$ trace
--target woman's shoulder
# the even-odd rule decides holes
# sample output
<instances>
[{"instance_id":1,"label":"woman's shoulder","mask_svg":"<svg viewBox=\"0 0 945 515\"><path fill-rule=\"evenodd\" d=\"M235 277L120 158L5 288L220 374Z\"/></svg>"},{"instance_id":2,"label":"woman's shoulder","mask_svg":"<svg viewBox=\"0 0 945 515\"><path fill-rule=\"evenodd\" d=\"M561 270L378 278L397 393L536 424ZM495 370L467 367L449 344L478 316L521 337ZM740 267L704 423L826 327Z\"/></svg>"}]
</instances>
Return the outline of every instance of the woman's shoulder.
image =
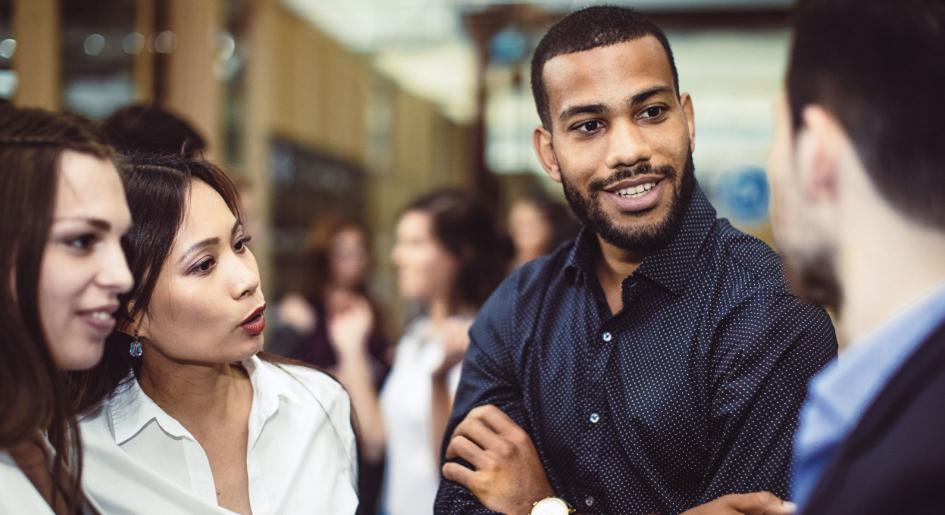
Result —
<instances>
[{"instance_id":1,"label":"woman's shoulder","mask_svg":"<svg viewBox=\"0 0 945 515\"><path fill-rule=\"evenodd\" d=\"M271 373L278 381L281 387L286 389L295 398L303 402L308 401L315 401L324 405L327 402L340 402L350 404L348 394L339 382L329 374L317 368L301 364L294 364L260 359L261 366Z\"/></svg>"},{"instance_id":2,"label":"woman's shoulder","mask_svg":"<svg viewBox=\"0 0 945 515\"><path fill-rule=\"evenodd\" d=\"M49 514L53 513L45 501L16 463L10 454L0 449L0 485L4 485L0 490L0 513L24 513Z\"/></svg>"}]
</instances>

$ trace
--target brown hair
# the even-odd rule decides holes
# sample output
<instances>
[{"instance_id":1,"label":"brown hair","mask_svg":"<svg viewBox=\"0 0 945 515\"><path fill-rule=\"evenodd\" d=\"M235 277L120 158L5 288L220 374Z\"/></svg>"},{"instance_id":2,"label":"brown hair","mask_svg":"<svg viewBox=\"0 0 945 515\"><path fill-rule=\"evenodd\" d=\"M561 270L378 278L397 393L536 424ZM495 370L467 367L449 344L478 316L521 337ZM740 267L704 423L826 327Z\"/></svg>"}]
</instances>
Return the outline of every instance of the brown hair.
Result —
<instances>
[{"instance_id":1,"label":"brown hair","mask_svg":"<svg viewBox=\"0 0 945 515\"><path fill-rule=\"evenodd\" d=\"M461 190L446 189L434 192L413 201L403 212L421 212L429 215L432 221L434 237L461 263L453 289L452 304L466 303L479 309L504 278L512 253L511 241L498 231L495 219L485 205L473 196Z\"/></svg>"},{"instance_id":2,"label":"brown hair","mask_svg":"<svg viewBox=\"0 0 945 515\"><path fill-rule=\"evenodd\" d=\"M122 331L136 316L147 312L155 286L184 219L188 195L193 180L201 180L219 193L232 213L242 222L244 217L237 187L221 169L201 158L170 155L133 154L126 157L123 164L125 190L134 224L122 244L135 284L132 290L121 297L119 308L115 314L119 329L107 337L103 359L100 364L88 371L73 372L75 401L81 413L113 394L129 373L139 376L142 360L130 357L129 348L132 338ZM298 364L297 362L259 353L259 357L271 362Z\"/></svg>"},{"instance_id":3,"label":"brown hair","mask_svg":"<svg viewBox=\"0 0 945 515\"><path fill-rule=\"evenodd\" d=\"M39 309L39 284L42 260L54 213L62 151L71 150L110 160L113 154L103 137L90 122L77 116L57 114L38 109L26 109L3 105L0 109L0 415L0 448L11 448L31 438L39 430L44 431L54 451L52 474L54 488L52 499L58 499L54 486L60 482L69 512L73 512L82 504L81 475L82 456L77 423L64 372L58 369L48 347Z\"/></svg>"}]
</instances>

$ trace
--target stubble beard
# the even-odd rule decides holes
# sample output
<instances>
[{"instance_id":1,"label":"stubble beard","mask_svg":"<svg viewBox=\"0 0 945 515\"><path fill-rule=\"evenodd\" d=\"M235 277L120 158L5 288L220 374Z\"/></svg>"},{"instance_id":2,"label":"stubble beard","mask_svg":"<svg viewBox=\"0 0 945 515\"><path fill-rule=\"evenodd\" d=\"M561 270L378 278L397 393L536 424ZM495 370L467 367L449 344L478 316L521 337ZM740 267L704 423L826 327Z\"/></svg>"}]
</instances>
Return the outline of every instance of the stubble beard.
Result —
<instances>
[{"instance_id":1,"label":"stubble beard","mask_svg":"<svg viewBox=\"0 0 945 515\"><path fill-rule=\"evenodd\" d=\"M598 179L590 183L587 193L581 191L573 184L566 179L567 173L562 168L560 173L566 199L572 211L585 227L598 235L608 243L622 249L639 253L648 254L665 247L675 236L678 231L695 189L694 165L690 151L685 166L681 172L669 165L654 167L646 163L630 168L619 169L606 179ZM665 187L679 183L671 195L667 215L662 220L647 224L639 223L626 227L618 225L603 209L600 197L604 188L616 182L646 174L662 175ZM650 212L652 209L631 213L631 216L642 217Z\"/></svg>"},{"instance_id":2,"label":"stubble beard","mask_svg":"<svg viewBox=\"0 0 945 515\"><path fill-rule=\"evenodd\" d=\"M786 277L791 288L797 296L809 302L815 303L830 309L838 316L842 305L843 291L837 270L835 249L828 245L821 245L808 249L804 249L787 244L779 239L776 231L775 236L776 243L781 252Z\"/></svg>"}]
</instances>

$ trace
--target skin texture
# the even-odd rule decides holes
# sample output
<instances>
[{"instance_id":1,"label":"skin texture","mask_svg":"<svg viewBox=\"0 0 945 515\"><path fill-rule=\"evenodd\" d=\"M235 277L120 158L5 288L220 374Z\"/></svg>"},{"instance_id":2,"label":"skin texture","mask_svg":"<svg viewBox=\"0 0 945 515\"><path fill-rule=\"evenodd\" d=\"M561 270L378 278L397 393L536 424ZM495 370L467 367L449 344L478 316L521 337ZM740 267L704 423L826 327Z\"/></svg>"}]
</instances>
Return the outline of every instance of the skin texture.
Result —
<instances>
[{"instance_id":1,"label":"skin texture","mask_svg":"<svg viewBox=\"0 0 945 515\"><path fill-rule=\"evenodd\" d=\"M673 196L683 188L684 170L694 146L695 130L693 104L688 94L676 94L670 64L660 43L651 36L632 41L556 57L546 62L543 73L553 125L551 132L540 126L534 129L533 142L539 161L552 179L585 198L593 200L595 191L597 206L610 223L629 236L642 234L665 222L670 216ZM467 487L487 508L511 515L529 513L533 503L554 494L529 435L496 407L484 406L471 411L451 436L446 457L460 457L471 464L474 470L450 462L443 466L443 476ZM647 254L615 246L598 235L601 251L596 260L597 275L613 314L622 310L621 284L640 264ZM647 173L641 177L662 182L654 202L645 210L627 209L608 194L631 170L635 179L643 168L657 169L668 166L677 172L674 181L664 175ZM788 513L779 498L769 494L731 495L687 512L691 515L711 515Z\"/></svg>"},{"instance_id":2,"label":"skin texture","mask_svg":"<svg viewBox=\"0 0 945 515\"><path fill-rule=\"evenodd\" d=\"M128 291L134 284L120 245L120 239L129 228L131 221L121 182L113 163L84 154L67 150L61 154L57 195L49 238L44 251L39 284L40 313L51 352L58 367L65 370L89 369L101 360L107 331L96 329L83 318L91 310L100 310L112 313L118 308L118 295Z\"/></svg>"},{"instance_id":3,"label":"skin texture","mask_svg":"<svg viewBox=\"0 0 945 515\"><path fill-rule=\"evenodd\" d=\"M677 95L674 89L671 67L662 46L651 36L632 41L556 57L546 62L543 73L552 119L552 132L540 126L534 129L533 142L539 161L552 180L565 183L577 192L589 197L603 181L605 190L620 185L610 179L619 172L638 171L643 164L652 167L670 166L679 172L675 181L664 180L654 206L645 212L629 211L618 206L610 192L599 192L597 200L601 213L623 232L633 235L645 232L668 219L672 197L681 187L682 172L694 147L695 128L692 102L688 94ZM616 313L621 307L620 282L638 267L645 255L639 252L621 249L600 238L601 254L598 264L598 275L612 311ZM664 176L648 174L647 178L658 181ZM576 109L582 106L596 106L596 109Z\"/></svg>"},{"instance_id":4,"label":"skin texture","mask_svg":"<svg viewBox=\"0 0 945 515\"><path fill-rule=\"evenodd\" d=\"M190 431L206 453L213 475L220 506L242 514L250 514L247 464L248 419L252 404L253 391L247 372L238 363L263 349L263 334L250 334L240 326L254 310L264 305L256 262L246 244L243 230L218 193L203 182L194 179L183 222L158 280L148 312L135 322L144 346L143 365L139 380L142 388L158 405Z\"/></svg>"}]
</instances>

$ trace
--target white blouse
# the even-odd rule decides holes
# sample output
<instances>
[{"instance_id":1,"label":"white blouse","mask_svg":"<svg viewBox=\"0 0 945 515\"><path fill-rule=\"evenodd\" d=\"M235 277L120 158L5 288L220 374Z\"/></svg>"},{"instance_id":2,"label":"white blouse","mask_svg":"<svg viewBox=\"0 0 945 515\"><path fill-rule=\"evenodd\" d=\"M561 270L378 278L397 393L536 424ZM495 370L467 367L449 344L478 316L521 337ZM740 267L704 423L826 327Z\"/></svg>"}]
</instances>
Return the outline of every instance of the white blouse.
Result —
<instances>
[{"instance_id":1,"label":"white blouse","mask_svg":"<svg viewBox=\"0 0 945 515\"><path fill-rule=\"evenodd\" d=\"M341 386L324 373L304 367L269 363L254 356L242 362L250 377L254 392L250 415L247 459L250 504L254 515L277 514L354 514L357 507L357 463L355 438L350 419L350 400ZM84 483L87 491L107 513L162 514L229 514L233 512L219 506L210 465L203 448L189 432L148 397L135 380L125 381L115 395L80 420L84 456Z\"/></svg>"},{"instance_id":2,"label":"white blouse","mask_svg":"<svg viewBox=\"0 0 945 515\"><path fill-rule=\"evenodd\" d=\"M17 514L24 513L42 515L48 514L52 515L53 512L45 500L7 452L0 451L0 495L0 514Z\"/></svg>"},{"instance_id":3,"label":"white blouse","mask_svg":"<svg viewBox=\"0 0 945 515\"><path fill-rule=\"evenodd\" d=\"M42 496L29 479L16 463L10 454L5 451L0 451L0 492L0 514L54 515L53 511ZM90 505L101 513L104 513L100 507L91 500L89 500ZM86 509L86 513L92 513Z\"/></svg>"},{"instance_id":4,"label":"white blouse","mask_svg":"<svg viewBox=\"0 0 945 515\"><path fill-rule=\"evenodd\" d=\"M386 380L380 399L387 434L386 465L382 506L385 515L404 515L431 514L440 480L439 457L434 451L434 440L438 448L443 435L432 435L432 373L442 363L444 355L443 344L434 332L429 318L422 316L409 325L396 348L392 368ZM451 395L455 394L461 367L460 363L449 372L448 381Z\"/></svg>"}]
</instances>

